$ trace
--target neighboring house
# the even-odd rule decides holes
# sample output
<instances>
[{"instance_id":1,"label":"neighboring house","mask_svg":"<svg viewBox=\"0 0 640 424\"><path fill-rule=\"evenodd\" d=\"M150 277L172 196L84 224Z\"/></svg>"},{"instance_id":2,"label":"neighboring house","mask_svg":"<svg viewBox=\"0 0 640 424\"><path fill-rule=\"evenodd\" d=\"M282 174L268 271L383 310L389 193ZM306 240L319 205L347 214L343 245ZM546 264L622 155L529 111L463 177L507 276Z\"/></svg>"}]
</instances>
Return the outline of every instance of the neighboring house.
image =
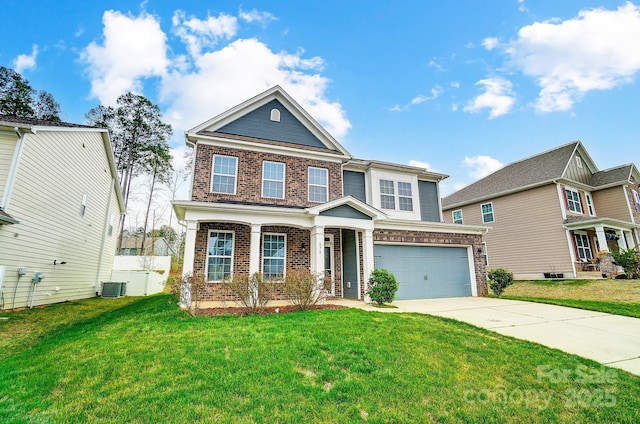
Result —
<instances>
[{"instance_id":1,"label":"neighboring house","mask_svg":"<svg viewBox=\"0 0 640 424\"><path fill-rule=\"evenodd\" d=\"M102 282L110 279L117 236L117 224L124 209L107 130L79 125L0 115L0 280L5 308L32 306L95 296L100 289Z\"/></svg>"},{"instance_id":2,"label":"neighboring house","mask_svg":"<svg viewBox=\"0 0 640 424\"><path fill-rule=\"evenodd\" d=\"M280 279L290 269L305 269L332 277L331 296L364 300L367 280L374 267L387 269L394 273L400 282L397 299L479 295L487 295L485 268L481 250L484 227L443 224L439 200L439 182L447 176L416 167L355 159L322 127L283 90L277 86L186 132L187 144L194 148L194 166L190 200L172 202L178 219L187 222L184 274L204 275L209 283L206 299L220 299L220 282L232 273L251 274L258 272L271 279Z\"/></svg>"},{"instance_id":3,"label":"neighboring house","mask_svg":"<svg viewBox=\"0 0 640 424\"><path fill-rule=\"evenodd\" d=\"M128 256L139 256L145 254L153 256L167 256L175 254L175 251L171 245L162 237L145 237L144 248L141 246L142 242L142 238L129 236L130 237L123 237L121 247L118 253L119 255Z\"/></svg>"},{"instance_id":4,"label":"neighboring house","mask_svg":"<svg viewBox=\"0 0 640 424\"><path fill-rule=\"evenodd\" d=\"M570 277L600 277L602 273L609 274L615 271L606 252L635 246L638 242L638 231L640 220L640 198L638 185L640 175L634 164L628 164L600 171L581 143L577 141L511 164L442 199L445 221L468 225L487 225L492 228L485 237L488 268L506 267L518 278L529 279L559 276Z\"/></svg>"}]
</instances>

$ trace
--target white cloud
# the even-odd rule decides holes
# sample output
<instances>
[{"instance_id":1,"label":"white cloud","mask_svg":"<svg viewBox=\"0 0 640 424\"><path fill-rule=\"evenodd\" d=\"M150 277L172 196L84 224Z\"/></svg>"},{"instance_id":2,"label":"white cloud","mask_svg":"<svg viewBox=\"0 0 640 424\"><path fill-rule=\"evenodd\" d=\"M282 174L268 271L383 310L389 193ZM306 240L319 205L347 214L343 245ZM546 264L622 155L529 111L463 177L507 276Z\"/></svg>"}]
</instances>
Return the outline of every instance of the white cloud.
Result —
<instances>
[{"instance_id":1,"label":"white cloud","mask_svg":"<svg viewBox=\"0 0 640 424\"><path fill-rule=\"evenodd\" d=\"M26 70L35 69L36 65L36 60L38 53L38 47L35 43L32 47L32 50L31 54L24 54L18 55L14 61L14 70L19 73L21 73Z\"/></svg>"},{"instance_id":2,"label":"white cloud","mask_svg":"<svg viewBox=\"0 0 640 424\"><path fill-rule=\"evenodd\" d=\"M423 168L428 170L432 170L430 164L426 162L423 162L415 160L410 160L409 163L410 166L418 167Z\"/></svg>"},{"instance_id":3,"label":"white cloud","mask_svg":"<svg viewBox=\"0 0 640 424\"><path fill-rule=\"evenodd\" d=\"M460 88L460 83L456 81L454 81L450 83L450 86L453 88Z\"/></svg>"},{"instance_id":4,"label":"white cloud","mask_svg":"<svg viewBox=\"0 0 640 424\"><path fill-rule=\"evenodd\" d=\"M468 173L471 177L475 179L479 179L484 177L500 169L505 166L501 162L489 156L481 155L470 157L465 157L462 163L464 167L469 169Z\"/></svg>"},{"instance_id":5,"label":"white cloud","mask_svg":"<svg viewBox=\"0 0 640 424\"><path fill-rule=\"evenodd\" d=\"M86 64L88 73L91 80L91 96L99 99L103 105L113 105L118 96L129 91L142 92L142 79L148 77L163 76L169 63L166 54L167 48L166 43L167 37L160 27L159 19L144 12L137 17L123 14L117 11L109 10L103 14L103 44L93 42L88 45L81 54L81 60Z\"/></svg>"},{"instance_id":6,"label":"white cloud","mask_svg":"<svg viewBox=\"0 0 640 424\"><path fill-rule=\"evenodd\" d=\"M329 101L325 95L329 80L318 73L323 65L321 58L303 59L301 50L295 53L274 52L265 44L255 39L239 39L219 49L185 59L193 63L193 70L189 72L182 69L173 71L163 78L160 96L163 103L170 104L165 116L178 128L188 129L261 92L277 84L280 85L335 137L339 138L344 136L351 126L340 103Z\"/></svg>"},{"instance_id":7,"label":"white cloud","mask_svg":"<svg viewBox=\"0 0 640 424\"><path fill-rule=\"evenodd\" d=\"M274 15L268 12L262 11L258 11L255 8L249 11L245 11L241 9L239 11L239 18L249 23L257 22L264 26L270 22L277 19Z\"/></svg>"},{"instance_id":8,"label":"white cloud","mask_svg":"<svg viewBox=\"0 0 640 424\"><path fill-rule=\"evenodd\" d=\"M403 106L398 105L388 108L389 111L398 112L409 110L411 106L420 104L437 98L444 92L443 88L439 85L435 85L430 91L430 95L429 96L421 94L415 97L407 104Z\"/></svg>"},{"instance_id":9,"label":"white cloud","mask_svg":"<svg viewBox=\"0 0 640 424\"><path fill-rule=\"evenodd\" d=\"M499 46L499 40L496 38L490 37L484 39L482 44L485 49L490 51Z\"/></svg>"},{"instance_id":10,"label":"white cloud","mask_svg":"<svg viewBox=\"0 0 640 424\"><path fill-rule=\"evenodd\" d=\"M518 10L522 12L528 12L529 10L526 6L524 2L524 0L517 0L519 4Z\"/></svg>"},{"instance_id":11,"label":"white cloud","mask_svg":"<svg viewBox=\"0 0 640 424\"><path fill-rule=\"evenodd\" d=\"M485 92L467 103L463 109L465 112L476 113L486 108L490 110L489 115L489 119L501 116L509 112L515 102L515 98L512 92L512 82L499 77L480 80L475 84L483 87Z\"/></svg>"},{"instance_id":12,"label":"white cloud","mask_svg":"<svg viewBox=\"0 0 640 424\"><path fill-rule=\"evenodd\" d=\"M429 66L432 67L436 68L439 71L444 71L444 68L434 59L436 58L432 58L429 63Z\"/></svg>"},{"instance_id":13,"label":"white cloud","mask_svg":"<svg viewBox=\"0 0 640 424\"><path fill-rule=\"evenodd\" d=\"M186 45L189 52L192 56L199 55L203 48L210 48L218 44L219 40L224 39L228 40L235 36L238 30L238 25L236 17L221 13L217 17L209 16L204 20L193 17L187 18L183 11L179 10L174 13L172 20L174 31Z\"/></svg>"},{"instance_id":14,"label":"white cloud","mask_svg":"<svg viewBox=\"0 0 640 424\"><path fill-rule=\"evenodd\" d=\"M560 21L556 19L543 22L536 22L520 29L516 38L508 44L506 51L510 56L512 64L527 75L536 79L541 89L535 106L539 112L567 111L589 91L609 89L631 81L633 77L640 69L640 50L637 45L640 40L640 10L638 6L628 2L616 10L607 10L599 8L580 11L576 18Z\"/></svg>"}]
</instances>

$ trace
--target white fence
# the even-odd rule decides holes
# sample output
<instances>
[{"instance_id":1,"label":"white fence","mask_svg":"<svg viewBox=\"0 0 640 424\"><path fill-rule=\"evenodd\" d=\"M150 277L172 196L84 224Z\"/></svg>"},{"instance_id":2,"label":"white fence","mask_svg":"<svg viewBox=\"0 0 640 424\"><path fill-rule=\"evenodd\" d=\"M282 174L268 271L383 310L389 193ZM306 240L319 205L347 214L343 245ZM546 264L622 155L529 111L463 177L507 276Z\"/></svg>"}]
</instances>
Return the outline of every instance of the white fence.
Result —
<instances>
[{"instance_id":1,"label":"white fence","mask_svg":"<svg viewBox=\"0 0 640 424\"><path fill-rule=\"evenodd\" d=\"M144 296L158 293L163 291L168 278L171 265L171 256L115 256L111 280L117 282L127 282L126 291L126 295L131 296Z\"/></svg>"}]
</instances>

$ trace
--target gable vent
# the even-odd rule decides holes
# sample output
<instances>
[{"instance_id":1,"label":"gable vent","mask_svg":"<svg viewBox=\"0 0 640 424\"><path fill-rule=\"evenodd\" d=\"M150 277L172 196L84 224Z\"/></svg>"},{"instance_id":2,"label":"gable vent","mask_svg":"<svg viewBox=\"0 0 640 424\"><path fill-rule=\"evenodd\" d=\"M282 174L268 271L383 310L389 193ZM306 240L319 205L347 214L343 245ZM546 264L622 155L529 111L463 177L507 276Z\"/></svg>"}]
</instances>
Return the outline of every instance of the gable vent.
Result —
<instances>
[{"instance_id":1,"label":"gable vent","mask_svg":"<svg viewBox=\"0 0 640 424\"><path fill-rule=\"evenodd\" d=\"M276 122L280 122L280 111L277 109L275 108L271 110L270 115L270 120Z\"/></svg>"}]
</instances>

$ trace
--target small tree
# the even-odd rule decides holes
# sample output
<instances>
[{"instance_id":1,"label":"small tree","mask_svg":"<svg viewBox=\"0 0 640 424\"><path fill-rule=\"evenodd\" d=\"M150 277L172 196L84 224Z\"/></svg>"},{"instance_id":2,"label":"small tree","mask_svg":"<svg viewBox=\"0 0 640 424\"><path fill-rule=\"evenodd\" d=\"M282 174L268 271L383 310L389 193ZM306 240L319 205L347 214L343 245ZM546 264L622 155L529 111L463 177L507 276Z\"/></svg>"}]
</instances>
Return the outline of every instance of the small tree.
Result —
<instances>
[{"instance_id":1,"label":"small tree","mask_svg":"<svg viewBox=\"0 0 640 424\"><path fill-rule=\"evenodd\" d=\"M368 289L366 293L372 300L380 305L392 302L395 298L396 293L399 285L394 275L386 269L374 269L368 283Z\"/></svg>"},{"instance_id":2,"label":"small tree","mask_svg":"<svg viewBox=\"0 0 640 424\"><path fill-rule=\"evenodd\" d=\"M287 298L298 310L305 310L316 304L325 297L326 291L330 289L331 280L315 274L308 270L291 270L286 273L284 280L284 291Z\"/></svg>"},{"instance_id":3,"label":"small tree","mask_svg":"<svg viewBox=\"0 0 640 424\"><path fill-rule=\"evenodd\" d=\"M617 252L613 251L610 252L613 258L614 264L621 266L626 274L628 279L632 279L638 274L638 270L640 262L640 258L639 258L638 253L634 248L630 248L625 250L621 250Z\"/></svg>"},{"instance_id":4,"label":"small tree","mask_svg":"<svg viewBox=\"0 0 640 424\"><path fill-rule=\"evenodd\" d=\"M200 307L200 303L206 292L207 282L203 276L199 275L188 274L180 278L173 278L169 281L171 294L178 298L181 304L186 306L193 315Z\"/></svg>"},{"instance_id":5,"label":"small tree","mask_svg":"<svg viewBox=\"0 0 640 424\"><path fill-rule=\"evenodd\" d=\"M497 269L493 269L488 272L489 287L496 296L501 297L501 296L505 289L513 283L513 274L506 269L499 268Z\"/></svg>"}]
</instances>

